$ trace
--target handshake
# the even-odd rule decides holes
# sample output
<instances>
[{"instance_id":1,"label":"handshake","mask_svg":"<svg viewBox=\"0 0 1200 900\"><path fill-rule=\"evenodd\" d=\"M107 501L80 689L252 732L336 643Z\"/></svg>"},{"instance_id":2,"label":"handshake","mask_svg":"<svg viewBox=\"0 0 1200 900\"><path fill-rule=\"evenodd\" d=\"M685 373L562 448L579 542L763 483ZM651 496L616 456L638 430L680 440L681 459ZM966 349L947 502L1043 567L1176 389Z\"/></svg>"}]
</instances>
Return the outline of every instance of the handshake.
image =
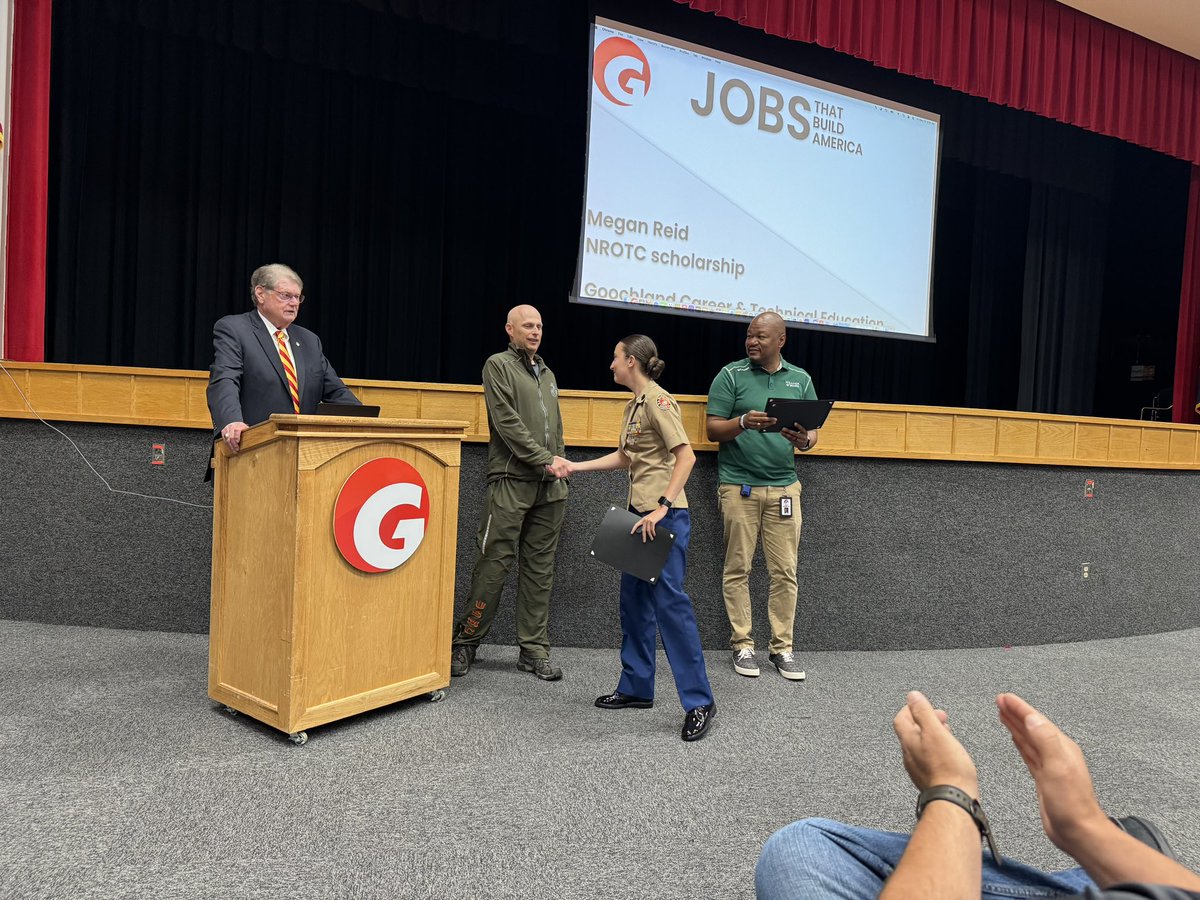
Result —
<instances>
[{"instance_id":1,"label":"handshake","mask_svg":"<svg viewBox=\"0 0 1200 900\"><path fill-rule=\"evenodd\" d=\"M562 457L555 456L550 464L545 465L546 470L556 478L561 479L570 477L575 471L575 467L572 462Z\"/></svg>"}]
</instances>

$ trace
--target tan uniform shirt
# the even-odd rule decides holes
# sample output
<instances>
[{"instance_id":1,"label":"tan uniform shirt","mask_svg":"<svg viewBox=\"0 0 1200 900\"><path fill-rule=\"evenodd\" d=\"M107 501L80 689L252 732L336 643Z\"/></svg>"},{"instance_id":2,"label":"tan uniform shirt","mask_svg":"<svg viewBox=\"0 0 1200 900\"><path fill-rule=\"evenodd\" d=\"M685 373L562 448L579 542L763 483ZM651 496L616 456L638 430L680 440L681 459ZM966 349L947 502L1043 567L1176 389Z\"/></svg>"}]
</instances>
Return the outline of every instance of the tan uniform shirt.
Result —
<instances>
[{"instance_id":1,"label":"tan uniform shirt","mask_svg":"<svg viewBox=\"0 0 1200 900\"><path fill-rule=\"evenodd\" d=\"M630 460L630 484L629 505L641 512L650 512L658 507L658 499L665 494L673 472L675 459L671 449L689 443L677 402L655 382L651 380L645 392L627 404L619 447ZM676 509L688 508L686 494L682 489L672 505Z\"/></svg>"}]
</instances>

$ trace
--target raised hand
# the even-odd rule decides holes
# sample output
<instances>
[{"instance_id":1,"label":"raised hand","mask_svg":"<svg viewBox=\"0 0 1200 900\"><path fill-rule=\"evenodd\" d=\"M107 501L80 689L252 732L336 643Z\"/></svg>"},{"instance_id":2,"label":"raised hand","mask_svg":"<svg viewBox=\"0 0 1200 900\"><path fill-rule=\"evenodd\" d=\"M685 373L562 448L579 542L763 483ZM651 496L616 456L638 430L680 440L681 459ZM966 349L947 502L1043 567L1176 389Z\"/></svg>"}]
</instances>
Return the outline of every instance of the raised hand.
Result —
<instances>
[{"instance_id":1,"label":"raised hand","mask_svg":"<svg viewBox=\"0 0 1200 900\"><path fill-rule=\"evenodd\" d=\"M962 790L974 798L978 798L978 782L976 768L970 756L949 730L947 714L942 710L935 710L929 700L919 691L910 691L906 704L895 717L893 725L901 746L905 769L919 791L935 785L951 785Z\"/></svg>"},{"instance_id":2,"label":"raised hand","mask_svg":"<svg viewBox=\"0 0 1200 900\"><path fill-rule=\"evenodd\" d=\"M1089 770L1079 745L1033 707L1015 694L1002 694L997 697L1000 719L1009 732L1036 785L1043 828L1053 844L1069 853L1077 840L1089 829L1108 821L1096 798Z\"/></svg>"}]
</instances>

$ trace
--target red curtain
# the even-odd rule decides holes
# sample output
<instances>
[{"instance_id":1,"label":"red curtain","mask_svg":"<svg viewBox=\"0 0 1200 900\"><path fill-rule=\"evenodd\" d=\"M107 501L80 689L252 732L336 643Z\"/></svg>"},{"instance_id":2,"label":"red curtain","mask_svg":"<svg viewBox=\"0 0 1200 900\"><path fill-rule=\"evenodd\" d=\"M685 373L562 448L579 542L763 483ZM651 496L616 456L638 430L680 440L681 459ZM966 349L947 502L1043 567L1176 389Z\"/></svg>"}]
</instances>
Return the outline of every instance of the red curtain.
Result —
<instances>
[{"instance_id":1,"label":"red curtain","mask_svg":"<svg viewBox=\"0 0 1200 900\"><path fill-rule=\"evenodd\" d=\"M1185 252L1173 397L1173 421L1200 424L1197 406L1200 402L1200 167L1192 166L1187 224L1188 236Z\"/></svg>"},{"instance_id":2,"label":"red curtain","mask_svg":"<svg viewBox=\"0 0 1200 900\"><path fill-rule=\"evenodd\" d=\"M1051 0L675 0L787 39L813 43L966 93L1125 140L1200 165L1200 61Z\"/></svg>"},{"instance_id":3,"label":"red curtain","mask_svg":"<svg viewBox=\"0 0 1200 900\"><path fill-rule=\"evenodd\" d=\"M51 0L17 0L13 12L12 120L6 135L6 152L11 152L4 341L0 355L20 361L44 361L46 278L51 22Z\"/></svg>"},{"instance_id":4,"label":"red curtain","mask_svg":"<svg viewBox=\"0 0 1200 900\"><path fill-rule=\"evenodd\" d=\"M1174 385L1173 416L1176 422L1200 422L1197 412L1200 358L1200 61L1051 0L675 0L787 39L813 43L972 95L1117 138L1191 162L1192 170Z\"/></svg>"}]
</instances>

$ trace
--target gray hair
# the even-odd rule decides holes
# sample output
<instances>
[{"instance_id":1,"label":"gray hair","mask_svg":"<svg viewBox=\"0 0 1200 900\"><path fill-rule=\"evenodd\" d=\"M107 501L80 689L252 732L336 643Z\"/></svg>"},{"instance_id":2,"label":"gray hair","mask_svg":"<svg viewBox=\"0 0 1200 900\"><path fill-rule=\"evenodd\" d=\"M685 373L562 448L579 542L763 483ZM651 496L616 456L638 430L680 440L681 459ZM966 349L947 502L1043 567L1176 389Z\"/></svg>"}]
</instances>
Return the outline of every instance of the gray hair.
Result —
<instances>
[{"instance_id":1,"label":"gray hair","mask_svg":"<svg viewBox=\"0 0 1200 900\"><path fill-rule=\"evenodd\" d=\"M251 275L251 291L252 303L257 307L257 299L255 291L258 286L274 290L280 281L286 279L295 281L302 293L303 289L303 281L295 271L287 265L279 263L274 263L259 267Z\"/></svg>"}]
</instances>

